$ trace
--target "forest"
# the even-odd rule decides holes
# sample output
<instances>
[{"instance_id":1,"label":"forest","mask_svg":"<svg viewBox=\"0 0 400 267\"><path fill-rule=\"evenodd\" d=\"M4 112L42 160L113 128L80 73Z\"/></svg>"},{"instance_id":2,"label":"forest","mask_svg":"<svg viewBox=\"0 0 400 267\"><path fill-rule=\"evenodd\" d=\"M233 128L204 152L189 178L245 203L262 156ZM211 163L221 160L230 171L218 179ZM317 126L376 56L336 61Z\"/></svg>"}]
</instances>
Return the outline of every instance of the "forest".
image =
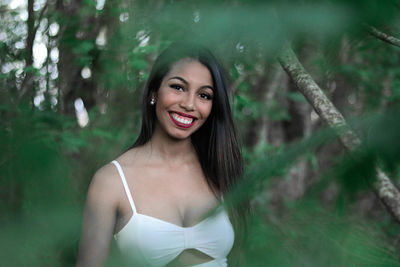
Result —
<instances>
[{"instance_id":1,"label":"forest","mask_svg":"<svg viewBox=\"0 0 400 267\"><path fill-rule=\"evenodd\" d=\"M88 185L96 170L122 153L132 145L140 129L140 109L142 94L151 66L157 55L173 42L183 40L203 44L211 49L222 63L228 78L231 104L245 162L245 172L242 184L228 196L228 202L250 197L252 207L240 266L400 266L400 260L400 140L400 2L396 0L291 0L217 0L1 0L0 7L0 266L74 266L79 244L83 208ZM113 246L106 266L119 266L117 249Z\"/></svg>"}]
</instances>

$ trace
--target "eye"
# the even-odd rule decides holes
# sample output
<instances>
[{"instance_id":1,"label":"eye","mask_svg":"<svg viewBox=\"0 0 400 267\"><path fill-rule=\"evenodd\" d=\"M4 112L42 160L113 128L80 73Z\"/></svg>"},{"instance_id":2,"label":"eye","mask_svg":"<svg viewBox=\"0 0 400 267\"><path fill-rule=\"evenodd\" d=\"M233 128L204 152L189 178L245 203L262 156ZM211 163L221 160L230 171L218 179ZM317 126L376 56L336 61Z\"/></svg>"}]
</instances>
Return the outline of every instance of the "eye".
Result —
<instances>
[{"instance_id":1,"label":"eye","mask_svg":"<svg viewBox=\"0 0 400 267\"><path fill-rule=\"evenodd\" d=\"M211 94L207 93L200 93L199 95L200 97L205 99L208 100L212 100L212 98L213 98Z\"/></svg>"},{"instance_id":2,"label":"eye","mask_svg":"<svg viewBox=\"0 0 400 267\"><path fill-rule=\"evenodd\" d=\"M170 87L179 91L183 91L183 87L181 85L177 84L171 84Z\"/></svg>"}]
</instances>

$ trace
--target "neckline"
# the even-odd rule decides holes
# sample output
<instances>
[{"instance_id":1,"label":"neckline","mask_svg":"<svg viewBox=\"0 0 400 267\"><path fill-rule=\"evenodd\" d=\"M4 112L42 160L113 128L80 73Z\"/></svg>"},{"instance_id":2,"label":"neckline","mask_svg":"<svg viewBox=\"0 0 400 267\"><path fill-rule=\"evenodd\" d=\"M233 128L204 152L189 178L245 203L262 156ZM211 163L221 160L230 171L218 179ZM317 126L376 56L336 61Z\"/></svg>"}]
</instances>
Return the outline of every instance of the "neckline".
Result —
<instances>
[{"instance_id":1,"label":"neckline","mask_svg":"<svg viewBox=\"0 0 400 267\"><path fill-rule=\"evenodd\" d=\"M195 225L191 226L181 226L152 216L136 212L131 216L128 222L124 225L122 229L121 229L115 234L116 236L123 232L129 225L133 221L135 220L135 216L138 216L151 219L162 223L179 229L184 231L187 230L193 229L199 226L207 221L212 218L219 215L220 213L224 211L223 207L221 205L219 208L218 206L216 213L217 212L215 215L209 216L198 222ZM223 208L222 209L222 210L219 209Z\"/></svg>"},{"instance_id":2,"label":"neckline","mask_svg":"<svg viewBox=\"0 0 400 267\"><path fill-rule=\"evenodd\" d=\"M131 219L133 219L132 217L136 216L135 215L149 218L150 219L160 222L165 224L170 225L177 228L184 229L189 229L194 228L198 226L206 221L211 217L209 216L198 222L192 226L181 226L164 220L160 219L159 218L144 214L136 212L136 214L132 215ZM128 223L129 224L130 220Z\"/></svg>"},{"instance_id":3,"label":"neckline","mask_svg":"<svg viewBox=\"0 0 400 267\"><path fill-rule=\"evenodd\" d=\"M191 226L182 226L163 220L153 216L140 213L136 211L137 212L133 214L128 222L125 226L129 224L130 222L134 217L136 215L149 218L163 223L166 224L173 226L177 228L184 229L189 229L194 228L214 217L218 216L220 213L224 211L224 209L222 205L220 205L215 208L215 211L211 211L208 213L213 215L211 215L206 217L200 221L195 224Z\"/></svg>"},{"instance_id":4,"label":"neckline","mask_svg":"<svg viewBox=\"0 0 400 267\"><path fill-rule=\"evenodd\" d=\"M118 234L123 231L134 218L135 215L146 217L177 228L185 230L186 229L191 229L196 227L200 225L212 217L217 216L221 211L220 209L224 210L223 206L219 205L217 206L215 211L217 214L210 216L208 216L194 225L186 227L175 224L155 217L137 212L129 186L126 180L125 175L122 168L117 160L113 160L112 162L117 168L119 174L122 180L125 192L127 196L131 206L133 214L132 215L122 229L115 234ZM223 197L221 194L221 199L223 202Z\"/></svg>"}]
</instances>

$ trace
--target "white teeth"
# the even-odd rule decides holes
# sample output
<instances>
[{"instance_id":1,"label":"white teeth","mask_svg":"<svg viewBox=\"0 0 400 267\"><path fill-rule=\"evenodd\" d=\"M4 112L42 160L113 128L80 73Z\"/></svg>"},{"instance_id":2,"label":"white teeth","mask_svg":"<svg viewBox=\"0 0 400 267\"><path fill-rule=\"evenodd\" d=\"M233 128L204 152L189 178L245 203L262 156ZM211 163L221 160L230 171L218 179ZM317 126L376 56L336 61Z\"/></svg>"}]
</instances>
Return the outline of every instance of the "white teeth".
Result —
<instances>
[{"instance_id":1,"label":"white teeth","mask_svg":"<svg viewBox=\"0 0 400 267\"><path fill-rule=\"evenodd\" d=\"M190 124L194 121L192 120L194 119L185 117L179 115L175 113L172 113L172 117L177 121L184 124Z\"/></svg>"}]
</instances>

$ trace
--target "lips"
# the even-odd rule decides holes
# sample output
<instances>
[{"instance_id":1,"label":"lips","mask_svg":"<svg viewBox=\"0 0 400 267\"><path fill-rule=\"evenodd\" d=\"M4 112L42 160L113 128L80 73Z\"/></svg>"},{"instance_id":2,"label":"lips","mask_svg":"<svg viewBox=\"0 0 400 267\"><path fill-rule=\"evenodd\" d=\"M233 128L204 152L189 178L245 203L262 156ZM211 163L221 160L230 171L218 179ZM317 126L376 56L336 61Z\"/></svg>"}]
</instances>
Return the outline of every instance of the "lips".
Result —
<instances>
[{"instance_id":1,"label":"lips","mask_svg":"<svg viewBox=\"0 0 400 267\"><path fill-rule=\"evenodd\" d=\"M176 125L181 128L188 128L192 127L195 123L197 119L196 117L187 114L175 112L170 112L169 115L171 119L175 124Z\"/></svg>"}]
</instances>

